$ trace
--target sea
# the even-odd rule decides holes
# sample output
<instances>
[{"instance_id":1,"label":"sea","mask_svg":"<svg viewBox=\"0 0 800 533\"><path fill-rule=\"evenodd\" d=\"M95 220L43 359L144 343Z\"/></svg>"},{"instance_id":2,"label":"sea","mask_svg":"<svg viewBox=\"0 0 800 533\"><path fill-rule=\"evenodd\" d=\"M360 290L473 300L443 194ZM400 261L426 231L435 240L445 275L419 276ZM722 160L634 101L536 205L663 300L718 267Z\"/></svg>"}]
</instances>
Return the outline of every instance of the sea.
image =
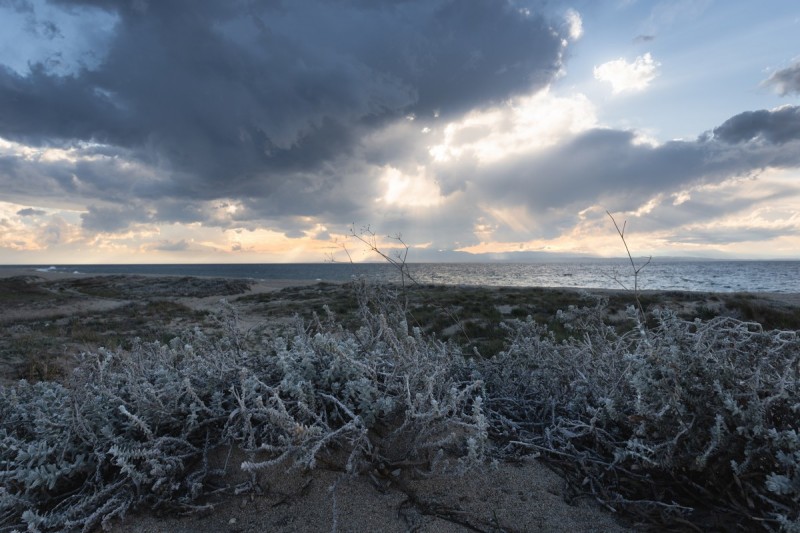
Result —
<instances>
[{"instance_id":1,"label":"sea","mask_svg":"<svg viewBox=\"0 0 800 533\"><path fill-rule=\"evenodd\" d=\"M659 260L655 258L635 275L628 259L586 260L575 262L504 263L407 263L408 272L417 282L428 284L534 287L560 287L622 289L661 290L724 292L763 292L800 293L800 261L715 261ZM58 272L73 274L128 274L246 278L258 280L309 280L339 282L362 276L375 281L396 282L400 280L399 270L388 263L311 263L307 264L177 264L85 265L28 265L0 266L0 275L3 269Z\"/></svg>"}]
</instances>

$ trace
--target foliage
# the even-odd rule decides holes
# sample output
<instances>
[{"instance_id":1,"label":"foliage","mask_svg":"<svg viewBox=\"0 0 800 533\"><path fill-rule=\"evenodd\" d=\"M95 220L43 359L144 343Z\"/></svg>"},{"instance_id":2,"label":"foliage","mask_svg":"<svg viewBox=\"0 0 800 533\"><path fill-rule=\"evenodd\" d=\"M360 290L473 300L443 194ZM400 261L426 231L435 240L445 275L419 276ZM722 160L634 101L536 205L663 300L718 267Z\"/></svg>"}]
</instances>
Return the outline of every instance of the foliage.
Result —
<instances>
[{"instance_id":1,"label":"foliage","mask_svg":"<svg viewBox=\"0 0 800 533\"><path fill-rule=\"evenodd\" d=\"M204 508L199 497L219 489L208 459L213 450L236 446L249 456L239 467L251 474L250 487L261 468L279 463L296 468L335 467L354 476L368 469L463 472L489 455L500 458L535 453L565 471L575 491L589 494L611 506L638 513L651 523L727 529L735 522L768 530L800 531L800 339L795 331L765 331L760 325L728 318L686 321L663 309L643 318L641 308L629 308L632 329L624 330L604 324L605 302L589 308L570 307L557 315L559 332L530 318L511 322L503 350L491 359L462 353L456 345L441 343L410 322L406 295L360 281L354 284L358 309L354 327L345 327L332 313L303 322L300 318L280 336L257 339L240 334L233 307L225 315L226 335L209 337L199 329L167 344L133 342L131 349L90 353L66 383L22 381L0 392L0 530L91 530L137 506L193 512Z\"/></svg>"},{"instance_id":2,"label":"foliage","mask_svg":"<svg viewBox=\"0 0 800 533\"><path fill-rule=\"evenodd\" d=\"M234 445L250 454L240 468L253 473L267 465L287 460L296 467L313 468L321 456L329 463L344 451L343 469L355 475L366 467L462 470L481 460L486 444L486 425L482 409L482 383L470 376L467 364L457 349L423 338L418 331L409 331L403 314L381 290L362 286L359 294L375 296L361 305L362 324L356 331L344 330L331 316L307 326L298 321L291 338L274 338L267 345L255 346L237 332L234 311L229 312L229 333L220 340L209 339L199 329L186 339L174 339L169 345L136 342L130 351L101 351L87 356L67 386L53 382L25 383L0 389L0 512L0 530L90 530L126 513L133 506L167 507L190 511L204 508L194 502L213 487L207 457L214 448Z\"/></svg>"},{"instance_id":3,"label":"foliage","mask_svg":"<svg viewBox=\"0 0 800 533\"><path fill-rule=\"evenodd\" d=\"M772 529L800 530L800 438L797 433L800 408L800 337L793 331L764 331L760 325L727 318L688 322L667 311L655 311L656 327L642 334L639 326L623 334L601 322L599 308L571 308L559 316L567 326L580 334L558 343L545 327L531 321L520 321L511 328L508 348L483 366L493 436L505 453L528 453L536 450L560 465L585 491L612 505L647 514L647 520L673 524L689 519L704 528L732 528L736 522ZM628 309L633 319L638 320L638 309Z\"/></svg>"}]
</instances>

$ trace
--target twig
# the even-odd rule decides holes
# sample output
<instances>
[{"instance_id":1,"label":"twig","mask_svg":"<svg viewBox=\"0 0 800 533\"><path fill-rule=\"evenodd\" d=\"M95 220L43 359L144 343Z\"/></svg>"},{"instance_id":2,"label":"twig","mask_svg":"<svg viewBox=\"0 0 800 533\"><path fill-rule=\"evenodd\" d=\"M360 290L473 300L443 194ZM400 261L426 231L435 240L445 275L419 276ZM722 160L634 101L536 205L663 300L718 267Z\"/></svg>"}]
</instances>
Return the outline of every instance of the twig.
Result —
<instances>
[{"instance_id":1,"label":"twig","mask_svg":"<svg viewBox=\"0 0 800 533\"><path fill-rule=\"evenodd\" d=\"M640 316L640 320L644 323L646 319L645 311L641 303L638 280L640 272L653 261L650 255L645 263L637 267L632 256L625 237L625 230L627 221L623 221L623 225L621 229L612 214L608 211L606 211L607 215L611 218L616 230L622 241L634 275L634 281L633 294ZM618 281L626 290L630 290L621 283Z\"/></svg>"}]
</instances>

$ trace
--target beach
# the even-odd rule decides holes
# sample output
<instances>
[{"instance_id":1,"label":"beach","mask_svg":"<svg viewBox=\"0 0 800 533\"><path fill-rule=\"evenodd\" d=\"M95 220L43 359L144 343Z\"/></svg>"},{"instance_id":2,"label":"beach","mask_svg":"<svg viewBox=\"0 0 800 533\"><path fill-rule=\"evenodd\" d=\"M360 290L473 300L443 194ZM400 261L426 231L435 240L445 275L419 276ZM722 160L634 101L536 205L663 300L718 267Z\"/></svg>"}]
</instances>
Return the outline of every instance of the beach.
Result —
<instances>
[{"instance_id":1,"label":"beach","mask_svg":"<svg viewBox=\"0 0 800 533\"><path fill-rule=\"evenodd\" d=\"M386 472L376 468L353 477L332 466L287 472L284 464L259 472L256 486L239 495L230 490L199 499L205 510L186 517L134 508L123 520L112 521L112 531L136 533L167 531L332 531L423 531L635 531L636 523L599 504L587 493L580 497L553 468L531 456L511 462L484 465L461 476L441 475L426 476L411 469ZM290 328L298 316L310 321L315 313L332 312L346 325L358 305L348 285L294 280L261 281L206 278L110 275L103 276L7 269L0 281L0 329L2 333L0 371L5 387L19 379L66 381L81 354L101 348L126 351L134 338L165 343L195 328L220 333L224 327L222 316L234 309L238 328L255 337L269 337ZM561 308L607 300L609 312L622 322L635 299L630 292L609 290L425 286L410 291L411 322L444 340L460 343L489 357L498 350L499 322L530 316L545 321ZM779 324L790 324L800 316L800 294L725 294L652 291L637 295L645 306L661 305L688 319L724 314L739 318L771 320ZM236 467L245 459L238 450L218 449L212 459L227 466L227 474L214 482L233 488L247 477Z\"/></svg>"}]
</instances>

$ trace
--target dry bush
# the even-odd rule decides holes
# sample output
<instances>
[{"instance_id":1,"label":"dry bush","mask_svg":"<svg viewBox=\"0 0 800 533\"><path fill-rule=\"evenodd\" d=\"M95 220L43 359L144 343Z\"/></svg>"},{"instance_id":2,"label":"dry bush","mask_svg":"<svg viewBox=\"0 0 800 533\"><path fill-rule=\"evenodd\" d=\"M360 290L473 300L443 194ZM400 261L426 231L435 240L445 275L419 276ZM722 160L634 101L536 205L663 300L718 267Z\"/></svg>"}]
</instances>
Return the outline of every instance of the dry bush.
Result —
<instances>
[{"instance_id":1,"label":"dry bush","mask_svg":"<svg viewBox=\"0 0 800 533\"><path fill-rule=\"evenodd\" d=\"M482 410L482 383L467 374L468 366L458 350L408 330L401 308L378 288L360 285L362 325L355 331L345 330L331 317L306 325L298 322L291 338L274 338L266 345L255 345L237 331L234 313L228 313L228 333L220 340L209 339L200 331L167 344L135 342L131 351L104 351L86 356L67 386L52 382L26 383L0 389L0 532L24 528L34 531L88 531L126 513L131 507L174 508L188 513L206 508L194 502L202 495L217 489L207 459L210 451L223 446L237 446L251 456L240 467L254 475L263 466L288 459L295 467L314 468L321 457L331 466L353 474L371 468L461 471L482 459L486 443L486 426ZM343 464L329 464L344 455Z\"/></svg>"},{"instance_id":2,"label":"dry bush","mask_svg":"<svg viewBox=\"0 0 800 533\"><path fill-rule=\"evenodd\" d=\"M457 346L444 344L408 325L404 296L360 281L353 285L359 302L358 327L345 329L332 314L296 325L282 336L260 340L240 334L233 309L224 315L225 336L209 338L200 330L168 344L134 342L131 349L88 354L68 382L23 382L0 390L0 531L92 530L136 506L192 512L205 509L198 498L218 490L238 491L253 488L259 469L282 461L295 468L331 467L353 475L372 470L412 469L421 472L463 472L484 458L536 453L564 470L576 493L588 494L613 507L635 512L647 523L673 527L732 529L736 524L770 530L800 531L800 339L795 331L765 331L759 325L726 318L689 322L663 311L644 318L638 308L629 309L633 328L622 332L603 323L604 307L566 309L557 316L568 338L560 342L547 327L529 319L511 324L505 349L494 358L465 357ZM207 460L213 450L232 446L243 450L248 459L239 466L251 475L249 483L225 488ZM647 330L642 319L656 322Z\"/></svg>"},{"instance_id":3,"label":"dry bush","mask_svg":"<svg viewBox=\"0 0 800 533\"><path fill-rule=\"evenodd\" d=\"M640 326L622 334L601 322L601 309L573 308L559 316L575 335L558 344L546 328L531 321L519 322L511 328L509 348L483 366L492 436L505 453L539 452L561 467L575 482L574 487L612 506L624 507L662 525L694 524L701 528L734 528L735 524L793 531L800 529L800 438L797 433L800 408L800 339L795 331L764 331L760 325L727 318L687 322L668 312L655 312L657 326L643 334ZM632 318L638 321L638 309L629 309Z\"/></svg>"}]
</instances>

